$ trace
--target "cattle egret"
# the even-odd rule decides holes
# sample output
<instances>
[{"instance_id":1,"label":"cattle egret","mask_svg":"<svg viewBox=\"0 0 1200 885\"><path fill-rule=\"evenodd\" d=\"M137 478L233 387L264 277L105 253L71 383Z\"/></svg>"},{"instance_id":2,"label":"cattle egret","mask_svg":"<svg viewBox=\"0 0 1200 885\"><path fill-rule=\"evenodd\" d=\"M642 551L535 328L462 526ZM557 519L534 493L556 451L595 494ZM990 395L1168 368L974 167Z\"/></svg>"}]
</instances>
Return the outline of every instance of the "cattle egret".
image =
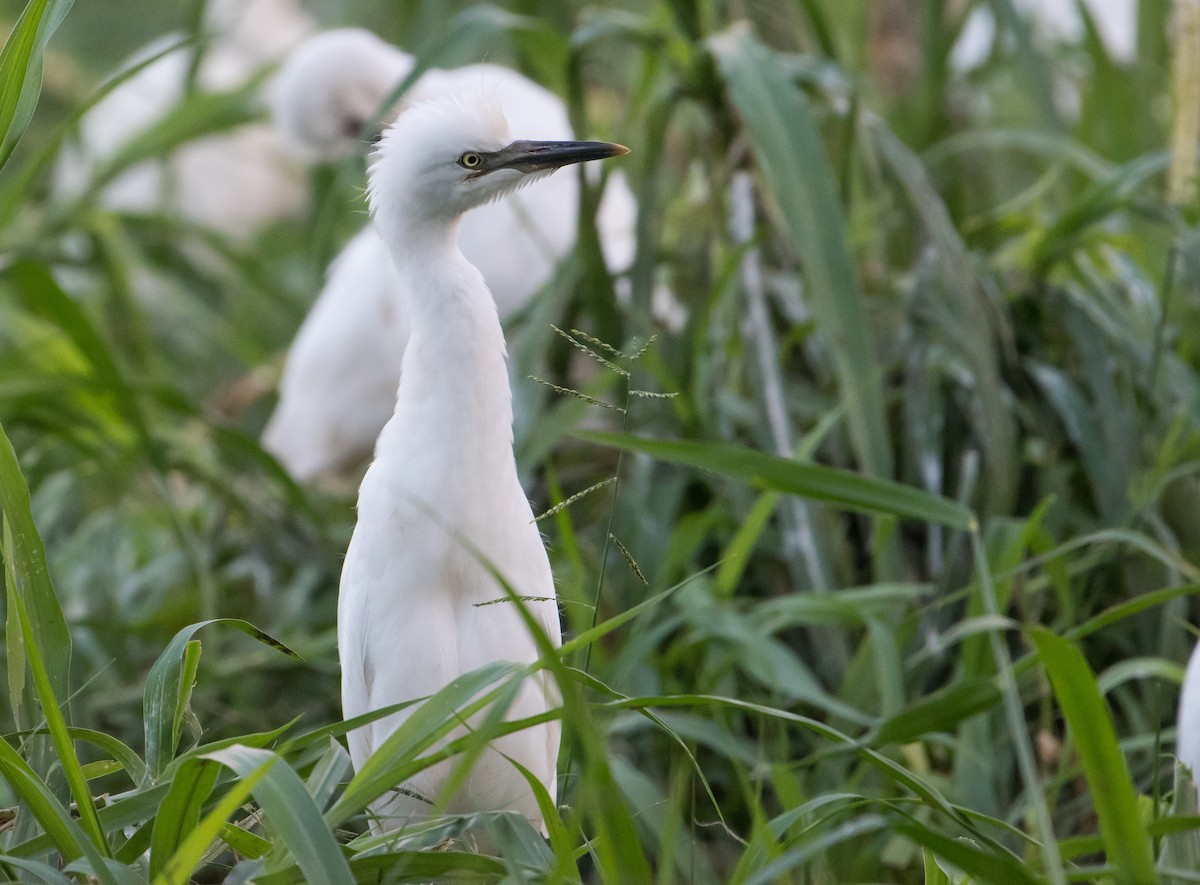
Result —
<instances>
[{"instance_id":1,"label":"cattle egret","mask_svg":"<svg viewBox=\"0 0 1200 885\"><path fill-rule=\"evenodd\" d=\"M185 143L166 157L140 162L123 171L104 187L99 198L107 208L129 212L168 212L235 238L246 238L268 221L302 211L307 198L307 184L302 168L269 123L254 123ZM55 190L64 199L81 197L101 170L184 99L194 47L187 46L165 54L116 87L85 114L80 123L78 143L64 148L55 171ZM212 36L195 79L200 90L213 92L240 89L256 73L275 62L311 31L314 25L295 0L221 0L210 5L206 24ZM143 48L126 63L128 68L158 53L180 38L170 34Z\"/></svg>"},{"instance_id":2,"label":"cattle egret","mask_svg":"<svg viewBox=\"0 0 1200 885\"><path fill-rule=\"evenodd\" d=\"M1190 658L1181 690L1178 718L1176 757L1191 770L1194 782L1200 783L1200 643L1198 643Z\"/></svg>"},{"instance_id":3,"label":"cattle egret","mask_svg":"<svg viewBox=\"0 0 1200 885\"><path fill-rule=\"evenodd\" d=\"M277 407L263 433L263 443L299 481L366 455L392 410L404 340L396 334L407 329L393 265L373 232L364 229L332 264L327 282L287 354ZM413 59L363 29L340 29L319 34L295 49L280 69L272 100L274 120L290 141L309 156L331 159L365 147L360 138L365 123L375 118L388 97L412 69ZM526 305L548 282L558 262L575 244L579 191L577 176L565 174L546 179L466 215L459 227L459 245L469 261L482 272L503 320ZM405 96L405 104L481 87L494 93L514 130L539 139L569 140L574 137L563 102L547 90L510 69L482 63L453 70L429 70L419 78ZM622 176L612 175L596 218L607 265L615 274L627 269L634 258L637 205Z\"/></svg>"},{"instance_id":4,"label":"cattle egret","mask_svg":"<svg viewBox=\"0 0 1200 885\"><path fill-rule=\"evenodd\" d=\"M624 147L596 142L512 141L499 104L486 94L468 93L417 104L385 132L369 174L369 198L374 222L403 283L400 292L411 327L393 415L379 436L375 458L360 486L357 523L347 553L340 586L338 624L344 714L348 719L391 704L430 695L461 675L497 660L528 664L539 659L536 644L514 604L508 603L497 573L523 598L553 644L561 642L555 591L545 549L517 475L512 446L512 413L503 334L496 307L482 276L458 248L459 217L536 181L563 165L624 154ZM479 758L468 780L451 796L442 795L453 759L421 772L373 807L380 829L394 829L433 812L517 811L539 829L544 823L534 795L513 761L532 771L554 798L559 726L550 722L497 739ZM555 704L556 690L545 670L527 678L507 715L510 720L543 713ZM411 712L406 710L350 732L349 746L356 769Z\"/></svg>"}]
</instances>

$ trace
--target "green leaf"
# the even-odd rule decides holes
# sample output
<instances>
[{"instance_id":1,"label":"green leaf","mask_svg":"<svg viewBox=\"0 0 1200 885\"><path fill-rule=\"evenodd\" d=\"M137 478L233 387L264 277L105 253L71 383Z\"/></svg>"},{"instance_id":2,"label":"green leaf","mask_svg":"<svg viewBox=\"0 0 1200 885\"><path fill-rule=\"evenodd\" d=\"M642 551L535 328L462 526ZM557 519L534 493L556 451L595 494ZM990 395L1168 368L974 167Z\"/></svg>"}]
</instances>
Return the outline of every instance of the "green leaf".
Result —
<instances>
[{"instance_id":1,"label":"green leaf","mask_svg":"<svg viewBox=\"0 0 1200 885\"><path fill-rule=\"evenodd\" d=\"M246 801L252 792L278 760L272 753L271 757L243 775L200 821L192 812L199 809L193 803L201 791L206 795L219 770L213 762L195 762L185 767L186 771L180 772L187 787L201 789L193 795L179 794L185 808L178 809L170 808L160 809L160 816L166 811L173 818L171 827L164 833L163 845L169 836L183 836L177 848L153 878L154 885L188 885L192 880L192 873L214 840L223 830L228 820ZM171 796L162 804L167 806Z\"/></svg>"},{"instance_id":2,"label":"green leaf","mask_svg":"<svg viewBox=\"0 0 1200 885\"><path fill-rule=\"evenodd\" d=\"M146 747L145 754L148 777L157 780L174 756L180 736L180 731L195 676L195 660L199 648L191 646L192 636L206 626L217 624L239 630L284 653L298 657L291 649L244 620L231 618L219 618L192 624L179 631L158 658L148 674L144 691L143 710Z\"/></svg>"},{"instance_id":3,"label":"green leaf","mask_svg":"<svg viewBox=\"0 0 1200 885\"><path fill-rule=\"evenodd\" d=\"M736 26L709 39L732 100L747 126L765 189L779 206L794 248L803 265L819 327L827 338L836 364L852 439L865 471L877 477L891 477L893 461L885 420L882 386L874 354L864 297L855 277L852 257L846 239L846 220L838 194L838 184L824 148L818 124L806 98L796 86L778 57L754 38L746 27Z\"/></svg>"},{"instance_id":4,"label":"green leaf","mask_svg":"<svg viewBox=\"0 0 1200 885\"><path fill-rule=\"evenodd\" d=\"M181 844L197 827L203 807L216 784L221 769L216 765L193 761L175 771L169 790L154 819L150 847L150 877L155 878L163 875L170 864L172 870L188 875L194 863L185 870L183 860L175 856ZM171 880L174 874L166 874L165 878Z\"/></svg>"},{"instance_id":5,"label":"green leaf","mask_svg":"<svg viewBox=\"0 0 1200 885\"><path fill-rule=\"evenodd\" d=\"M4 166L31 119L40 93L42 72L42 55L49 39L71 7L73 0L30 0L10 33L0 54L0 169Z\"/></svg>"},{"instance_id":6,"label":"green leaf","mask_svg":"<svg viewBox=\"0 0 1200 885\"><path fill-rule=\"evenodd\" d=\"M975 522L972 512L963 505L890 480L873 478L825 466L801 463L731 444L699 441L668 441L607 432L579 432L577 438L629 451L643 453L664 461L700 468L743 481L761 489L770 489L802 496L860 512L893 515L921 521L941 523L957 529L969 530Z\"/></svg>"},{"instance_id":7,"label":"green leaf","mask_svg":"<svg viewBox=\"0 0 1200 885\"><path fill-rule=\"evenodd\" d=\"M326 813L325 817L331 826L338 826L387 791L404 781L417 755L460 722L459 711L488 688L518 672L521 668L509 662L495 662L459 677L420 704L376 749L347 786L345 792Z\"/></svg>"},{"instance_id":8,"label":"green leaf","mask_svg":"<svg viewBox=\"0 0 1200 885\"><path fill-rule=\"evenodd\" d=\"M935 854L939 857L952 863L971 875L978 882L990 882L996 885L1038 885L1039 880L1028 872L1026 867L1014 857L994 851L984 851L965 839L954 839L944 834L915 823L900 823L895 826L895 831L907 837Z\"/></svg>"},{"instance_id":9,"label":"green leaf","mask_svg":"<svg viewBox=\"0 0 1200 885\"><path fill-rule=\"evenodd\" d=\"M332 885L348 885L354 881L347 861L315 803L297 773L276 754L268 750L237 745L209 754L205 757L227 766L244 779L257 778L252 794L265 813L272 830L310 882L320 882Z\"/></svg>"},{"instance_id":10,"label":"green leaf","mask_svg":"<svg viewBox=\"0 0 1200 885\"><path fill-rule=\"evenodd\" d=\"M33 520L28 489L12 446L4 430L0 426L0 509L12 533L11 566L18 583L20 598L24 600L35 640L54 696L66 699L69 695L68 675L70 666L71 640L59 602L49 577L44 546Z\"/></svg>"},{"instance_id":11,"label":"green leaf","mask_svg":"<svg viewBox=\"0 0 1200 885\"><path fill-rule=\"evenodd\" d=\"M7 742L0 738L0 775L42 827L53 846L66 860L72 860L84 854L88 840L71 817L36 774Z\"/></svg>"},{"instance_id":12,"label":"green leaf","mask_svg":"<svg viewBox=\"0 0 1200 885\"><path fill-rule=\"evenodd\" d=\"M1045 629L1037 628L1030 631L1030 637L1049 676L1064 716L1071 731L1092 798L1109 862L1115 867L1114 878L1123 885L1151 885L1158 881L1151 844L1138 812L1137 797L1126 760L1119 746L1111 713L1101 695L1094 675L1076 646Z\"/></svg>"}]
</instances>

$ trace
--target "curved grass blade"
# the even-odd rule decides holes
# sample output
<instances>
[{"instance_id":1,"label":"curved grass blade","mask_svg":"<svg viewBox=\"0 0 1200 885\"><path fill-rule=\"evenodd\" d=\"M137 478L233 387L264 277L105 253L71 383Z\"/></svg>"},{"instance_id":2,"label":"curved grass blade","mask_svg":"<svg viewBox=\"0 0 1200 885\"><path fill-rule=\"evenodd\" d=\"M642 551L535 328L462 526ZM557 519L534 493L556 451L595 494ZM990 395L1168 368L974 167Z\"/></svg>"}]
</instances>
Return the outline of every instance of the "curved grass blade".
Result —
<instances>
[{"instance_id":1,"label":"curved grass blade","mask_svg":"<svg viewBox=\"0 0 1200 885\"><path fill-rule=\"evenodd\" d=\"M181 767L174 773L167 796L163 800L154 819L150 847L150 875L153 880L162 877L172 882L181 874L188 877L196 862L188 863L184 857L177 857L180 847L188 835L196 830L203 808L217 781L220 771L217 765L194 761Z\"/></svg>"},{"instance_id":2,"label":"curved grass blade","mask_svg":"<svg viewBox=\"0 0 1200 885\"><path fill-rule=\"evenodd\" d=\"M42 73L42 55L49 39L71 6L74 0L31 0L23 11L0 52L0 169L4 166L29 123L40 94Z\"/></svg>"},{"instance_id":3,"label":"curved grass blade","mask_svg":"<svg viewBox=\"0 0 1200 885\"><path fill-rule=\"evenodd\" d=\"M801 463L727 443L658 440L623 434L593 431L574 434L580 439L629 451L640 452L665 461L700 468L741 480L761 489L770 489L815 499L860 512L893 515L926 522L935 522L967 531L976 523L972 512L963 505L890 480L873 478L825 466Z\"/></svg>"},{"instance_id":4,"label":"curved grass blade","mask_svg":"<svg viewBox=\"0 0 1200 885\"><path fill-rule=\"evenodd\" d=\"M6 741L0 739L0 775L41 826L52 846L66 860L70 861L82 856L85 852L88 841L79 827L35 773Z\"/></svg>"},{"instance_id":5,"label":"curved grass blade","mask_svg":"<svg viewBox=\"0 0 1200 885\"><path fill-rule=\"evenodd\" d=\"M1042 628L1035 628L1029 633L1049 677L1065 719L1071 731L1092 798L1109 862L1114 865L1114 880L1122 885L1150 885L1158 881L1151 844L1138 812L1136 794L1126 759L1119 746L1111 712L1100 694L1095 677L1079 649L1072 643Z\"/></svg>"},{"instance_id":6,"label":"curved grass blade","mask_svg":"<svg viewBox=\"0 0 1200 885\"><path fill-rule=\"evenodd\" d=\"M69 116L54 128L49 136L43 138L36 151L8 181L0 185L0 228L6 227L13 219L25 196L38 178L46 171L57 156L69 133L88 111L119 86L162 58L186 45L188 37L169 42L166 46L135 64L123 69L103 83L82 102L73 108Z\"/></svg>"},{"instance_id":7,"label":"curved grass blade","mask_svg":"<svg viewBox=\"0 0 1200 885\"><path fill-rule=\"evenodd\" d=\"M966 841L953 839L928 827L913 823L899 823L894 828L895 832L905 836L941 858L954 864L972 875L972 881L989 882L995 885L1038 885L1039 880L1028 872L1026 867L1011 856L993 851L984 851Z\"/></svg>"},{"instance_id":8,"label":"curved grass blade","mask_svg":"<svg viewBox=\"0 0 1200 885\"><path fill-rule=\"evenodd\" d=\"M303 782L293 769L276 754L268 750L235 745L204 757L231 768L244 780L256 779L252 792L283 847L310 882L320 882L332 885L350 885L355 881L346 859Z\"/></svg>"},{"instance_id":9,"label":"curved grass blade","mask_svg":"<svg viewBox=\"0 0 1200 885\"><path fill-rule=\"evenodd\" d=\"M144 692L145 761L150 779L158 778L171 760L178 745L195 675L195 666L199 645L192 645L192 636L206 626L217 624L239 630L270 646L295 657L300 657L285 645L244 620L232 618L219 618L196 623L182 629L176 634L149 671Z\"/></svg>"},{"instance_id":10,"label":"curved grass blade","mask_svg":"<svg viewBox=\"0 0 1200 885\"><path fill-rule=\"evenodd\" d=\"M247 799L278 759L273 757L242 776L207 814L188 829L175 851L157 873L152 873L154 885L186 885L192 880L191 875L214 840L218 837L228 820ZM195 764L193 769L202 780L215 779L218 769L215 764Z\"/></svg>"},{"instance_id":11,"label":"curved grass blade","mask_svg":"<svg viewBox=\"0 0 1200 885\"><path fill-rule=\"evenodd\" d=\"M20 594L25 601L29 618L51 689L56 697L66 698L69 694L68 674L70 665L71 641L58 599L50 580L44 546L33 520L29 493L14 450L5 431L0 426L0 508L12 535L11 565L16 577Z\"/></svg>"},{"instance_id":12,"label":"curved grass blade","mask_svg":"<svg viewBox=\"0 0 1200 885\"><path fill-rule=\"evenodd\" d=\"M421 703L375 751L350 782L343 794L324 815L330 826L337 826L405 779L403 772L417 754L428 747L443 734L459 723L458 712L485 689L523 669L509 662L497 662L461 676Z\"/></svg>"}]
</instances>

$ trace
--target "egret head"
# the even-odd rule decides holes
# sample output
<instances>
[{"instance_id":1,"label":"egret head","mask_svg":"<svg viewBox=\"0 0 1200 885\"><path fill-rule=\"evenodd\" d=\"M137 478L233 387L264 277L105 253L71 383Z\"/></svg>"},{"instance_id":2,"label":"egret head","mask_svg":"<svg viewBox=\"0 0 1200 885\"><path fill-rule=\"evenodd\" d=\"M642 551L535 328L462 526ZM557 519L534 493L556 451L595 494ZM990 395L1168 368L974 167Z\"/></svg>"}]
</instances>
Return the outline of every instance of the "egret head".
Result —
<instances>
[{"instance_id":1,"label":"egret head","mask_svg":"<svg viewBox=\"0 0 1200 885\"><path fill-rule=\"evenodd\" d=\"M363 128L379 116L387 99L413 67L412 58L365 30L348 28L323 32L304 42L289 55L279 70L271 99L272 115L277 126L298 148L315 159L332 160L366 148L363 138Z\"/></svg>"},{"instance_id":2,"label":"egret head","mask_svg":"<svg viewBox=\"0 0 1200 885\"><path fill-rule=\"evenodd\" d=\"M445 96L411 106L385 131L371 165L369 195L373 211L378 214L400 206L406 214L430 221L450 222L469 210L501 198L555 171L562 166L626 154L628 149L620 145L598 142L513 140L496 97L472 92Z\"/></svg>"}]
</instances>

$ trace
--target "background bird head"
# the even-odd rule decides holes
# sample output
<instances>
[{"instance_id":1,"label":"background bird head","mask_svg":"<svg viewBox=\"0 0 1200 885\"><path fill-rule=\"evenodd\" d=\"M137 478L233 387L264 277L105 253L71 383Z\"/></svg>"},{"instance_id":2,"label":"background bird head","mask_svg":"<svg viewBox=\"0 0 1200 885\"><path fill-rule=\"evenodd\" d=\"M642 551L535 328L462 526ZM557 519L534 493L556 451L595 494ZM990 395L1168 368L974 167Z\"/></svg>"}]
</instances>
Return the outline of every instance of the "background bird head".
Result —
<instances>
[{"instance_id":1,"label":"background bird head","mask_svg":"<svg viewBox=\"0 0 1200 885\"><path fill-rule=\"evenodd\" d=\"M304 42L289 55L280 69L273 89L271 109L276 126L303 153L317 160L335 160L352 152L365 150L364 127L379 117L388 98L412 68L412 58L364 29L348 28L324 32Z\"/></svg>"},{"instance_id":2,"label":"background bird head","mask_svg":"<svg viewBox=\"0 0 1200 885\"><path fill-rule=\"evenodd\" d=\"M485 93L463 92L410 106L384 133L371 165L369 193L373 210L378 214L381 206L401 206L411 215L450 221L469 210L508 195L566 165L626 154L624 146L599 142L513 140L498 100Z\"/></svg>"}]
</instances>

